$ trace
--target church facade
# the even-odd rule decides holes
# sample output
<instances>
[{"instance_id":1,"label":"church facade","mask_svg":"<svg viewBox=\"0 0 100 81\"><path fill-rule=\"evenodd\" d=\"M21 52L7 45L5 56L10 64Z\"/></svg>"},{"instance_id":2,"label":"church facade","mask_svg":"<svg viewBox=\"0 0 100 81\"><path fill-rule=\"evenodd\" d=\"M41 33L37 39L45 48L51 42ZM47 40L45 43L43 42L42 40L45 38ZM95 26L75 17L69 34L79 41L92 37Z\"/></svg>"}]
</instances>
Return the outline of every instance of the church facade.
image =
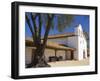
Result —
<instances>
[{"instance_id":1,"label":"church facade","mask_svg":"<svg viewBox=\"0 0 100 81\"><path fill-rule=\"evenodd\" d=\"M45 51L45 58L47 62L57 61L66 60L82 60L87 58L88 57L87 52L87 41L85 36L83 32L82 26L79 24L78 26L74 28L74 32L72 33L68 33L57 35L48 36L47 45ZM25 51L25 60L26 62L24 63L29 64L31 61L31 59L33 51L35 50L34 47L30 46L31 45L26 44ZM31 39L26 39L26 41L31 42L32 42Z\"/></svg>"}]
</instances>

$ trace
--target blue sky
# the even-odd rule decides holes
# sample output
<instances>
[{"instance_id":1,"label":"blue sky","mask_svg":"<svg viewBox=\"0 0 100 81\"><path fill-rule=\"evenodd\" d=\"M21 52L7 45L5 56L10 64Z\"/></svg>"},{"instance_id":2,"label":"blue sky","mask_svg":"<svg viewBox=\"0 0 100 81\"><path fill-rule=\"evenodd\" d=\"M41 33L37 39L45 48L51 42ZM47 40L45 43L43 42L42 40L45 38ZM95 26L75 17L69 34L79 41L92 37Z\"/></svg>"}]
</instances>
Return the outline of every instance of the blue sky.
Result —
<instances>
[{"instance_id":1,"label":"blue sky","mask_svg":"<svg viewBox=\"0 0 100 81\"><path fill-rule=\"evenodd\" d=\"M90 22L89 17L88 15L74 15L74 19L70 27L65 28L62 32L59 32L55 26L54 28L50 30L49 35L57 34L61 34L69 32L74 32L74 27L79 24L81 24L84 31L88 32L89 34L89 20ZM31 36L30 30L29 29L27 23L25 23L25 36ZM42 27L42 35L43 35L45 31ZM55 20L56 20L56 19L55 18Z\"/></svg>"}]
</instances>

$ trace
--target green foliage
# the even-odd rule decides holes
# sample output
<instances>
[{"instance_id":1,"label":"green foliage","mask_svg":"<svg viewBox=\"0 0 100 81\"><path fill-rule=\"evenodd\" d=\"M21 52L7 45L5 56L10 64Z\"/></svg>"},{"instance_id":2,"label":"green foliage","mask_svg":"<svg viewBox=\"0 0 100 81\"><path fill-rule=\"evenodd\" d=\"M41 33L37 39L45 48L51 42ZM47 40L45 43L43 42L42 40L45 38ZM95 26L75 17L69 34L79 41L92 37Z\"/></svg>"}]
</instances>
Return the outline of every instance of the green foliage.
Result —
<instances>
[{"instance_id":1,"label":"green foliage","mask_svg":"<svg viewBox=\"0 0 100 81\"><path fill-rule=\"evenodd\" d=\"M58 29L59 31L63 31L66 27L70 26L73 19L73 16L69 15L61 14L63 15L58 15Z\"/></svg>"},{"instance_id":2,"label":"green foliage","mask_svg":"<svg viewBox=\"0 0 100 81\"><path fill-rule=\"evenodd\" d=\"M44 29L46 29L48 23L49 23L48 21L50 18L53 18L51 19L52 21L51 21L51 25L50 26L53 29L55 26L59 31L63 31L66 27L69 27L71 24L73 20L73 19L74 18L73 15L68 15L68 14L48 14L48 13L31 13L29 12L29 13L27 13L28 15L31 16L31 14L32 14L33 17L34 17L35 21L37 20L35 18L36 18L40 16L41 18L40 18L41 19L40 22L36 23L35 24L40 24L41 23L41 27L44 27ZM36 28L39 30L39 27ZM39 25L36 25L36 26L39 26ZM55 20L55 18L57 19ZM56 26L55 24L57 24ZM31 19L31 18L30 18ZM39 21L39 20L38 21ZM34 24L34 23L33 23ZM37 32L38 32L38 31Z\"/></svg>"},{"instance_id":3,"label":"green foliage","mask_svg":"<svg viewBox=\"0 0 100 81\"><path fill-rule=\"evenodd\" d=\"M51 26L52 30L55 26L60 32L64 30L65 28L70 26L73 20L74 16L65 14L54 14L50 14L50 17L52 17L52 15L54 15ZM56 22L55 19L54 18L56 18ZM55 25L56 24L58 25Z\"/></svg>"}]
</instances>

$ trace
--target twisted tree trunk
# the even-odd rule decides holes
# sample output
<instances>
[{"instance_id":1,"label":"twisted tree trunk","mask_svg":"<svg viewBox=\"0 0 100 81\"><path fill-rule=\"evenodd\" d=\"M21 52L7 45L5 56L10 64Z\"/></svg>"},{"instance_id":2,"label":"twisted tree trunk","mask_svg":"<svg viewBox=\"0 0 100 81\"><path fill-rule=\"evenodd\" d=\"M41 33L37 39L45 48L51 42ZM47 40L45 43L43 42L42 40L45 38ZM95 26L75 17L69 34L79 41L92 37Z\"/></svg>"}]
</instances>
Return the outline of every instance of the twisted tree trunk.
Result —
<instances>
[{"instance_id":1,"label":"twisted tree trunk","mask_svg":"<svg viewBox=\"0 0 100 81\"><path fill-rule=\"evenodd\" d=\"M46 62L44 52L45 50L44 45L39 45L35 50L33 54L32 52L32 56L31 65L30 63L27 67L29 68L30 67L50 67L50 65L48 65L47 60Z\"/></svg>"}]
</instances>

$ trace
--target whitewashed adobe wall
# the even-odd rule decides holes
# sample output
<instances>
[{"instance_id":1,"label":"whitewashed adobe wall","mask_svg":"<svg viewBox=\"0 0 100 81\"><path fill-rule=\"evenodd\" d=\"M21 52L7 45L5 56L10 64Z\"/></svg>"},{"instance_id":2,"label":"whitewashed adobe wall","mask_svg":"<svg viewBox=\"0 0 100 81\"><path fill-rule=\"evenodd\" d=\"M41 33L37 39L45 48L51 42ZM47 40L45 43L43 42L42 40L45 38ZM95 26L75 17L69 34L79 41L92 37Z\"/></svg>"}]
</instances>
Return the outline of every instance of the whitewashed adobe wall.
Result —
<instances>
[{"instance_id":1,"label":"whitewashed adobe wall","mask_svg":"<svg viewBox=\"0 0 100 81\"><path fill-rule=\"evenodd\" d=\"M31 62L32 52L32 48L30 47L26 47L25 50L25 62L26 64L30 64Z\"/></svg>"},{"instance_id":2,"label":"whitewashed adobe wall","mask_svg":"<svg viewBox=\"0 0 100 81\"><path fill-rule=\"evenodd\" d=\"M87 58L87 44L86 39L83 33L82 27L79 23L78 27L75 28L75 35L77 35L76 38L77 43L76 41L77 44L76 46L77 48L75 49L77 49L76 53L78 53L76 55L78 56L76 56L78 60L83 60L81 59Z\"/></svg>"},{"instance_id":3,"label":"whitewashed adobe wall","mask_svg":"<svg viewBox=\"0 0 100 81\"><path fill-rule=\"evenodd\" d=\"M71 47L76 49L74 52L74 59L77 60L78 60L78 50L77 52L78 48L78 41L77 36L72 36L74 37L68 37L67 45Z\"/></svg>"},{"instance_id":4,"label":"whitewashed adobe wall","mask_svg":"<svg viewBox=\"0 0 100 81\"><path fill-rule=\"evenodd\" d=\"M80 24L76 27L75 28L74 32L76 36L70 37L68 37L67 41L67 45L76 49L76 51L74 51L74 59L77 60L81 60L85 58L87 58L87 44L86 39L83 33L83 30L81 24Z\"/></svg>"}]
</instances>

